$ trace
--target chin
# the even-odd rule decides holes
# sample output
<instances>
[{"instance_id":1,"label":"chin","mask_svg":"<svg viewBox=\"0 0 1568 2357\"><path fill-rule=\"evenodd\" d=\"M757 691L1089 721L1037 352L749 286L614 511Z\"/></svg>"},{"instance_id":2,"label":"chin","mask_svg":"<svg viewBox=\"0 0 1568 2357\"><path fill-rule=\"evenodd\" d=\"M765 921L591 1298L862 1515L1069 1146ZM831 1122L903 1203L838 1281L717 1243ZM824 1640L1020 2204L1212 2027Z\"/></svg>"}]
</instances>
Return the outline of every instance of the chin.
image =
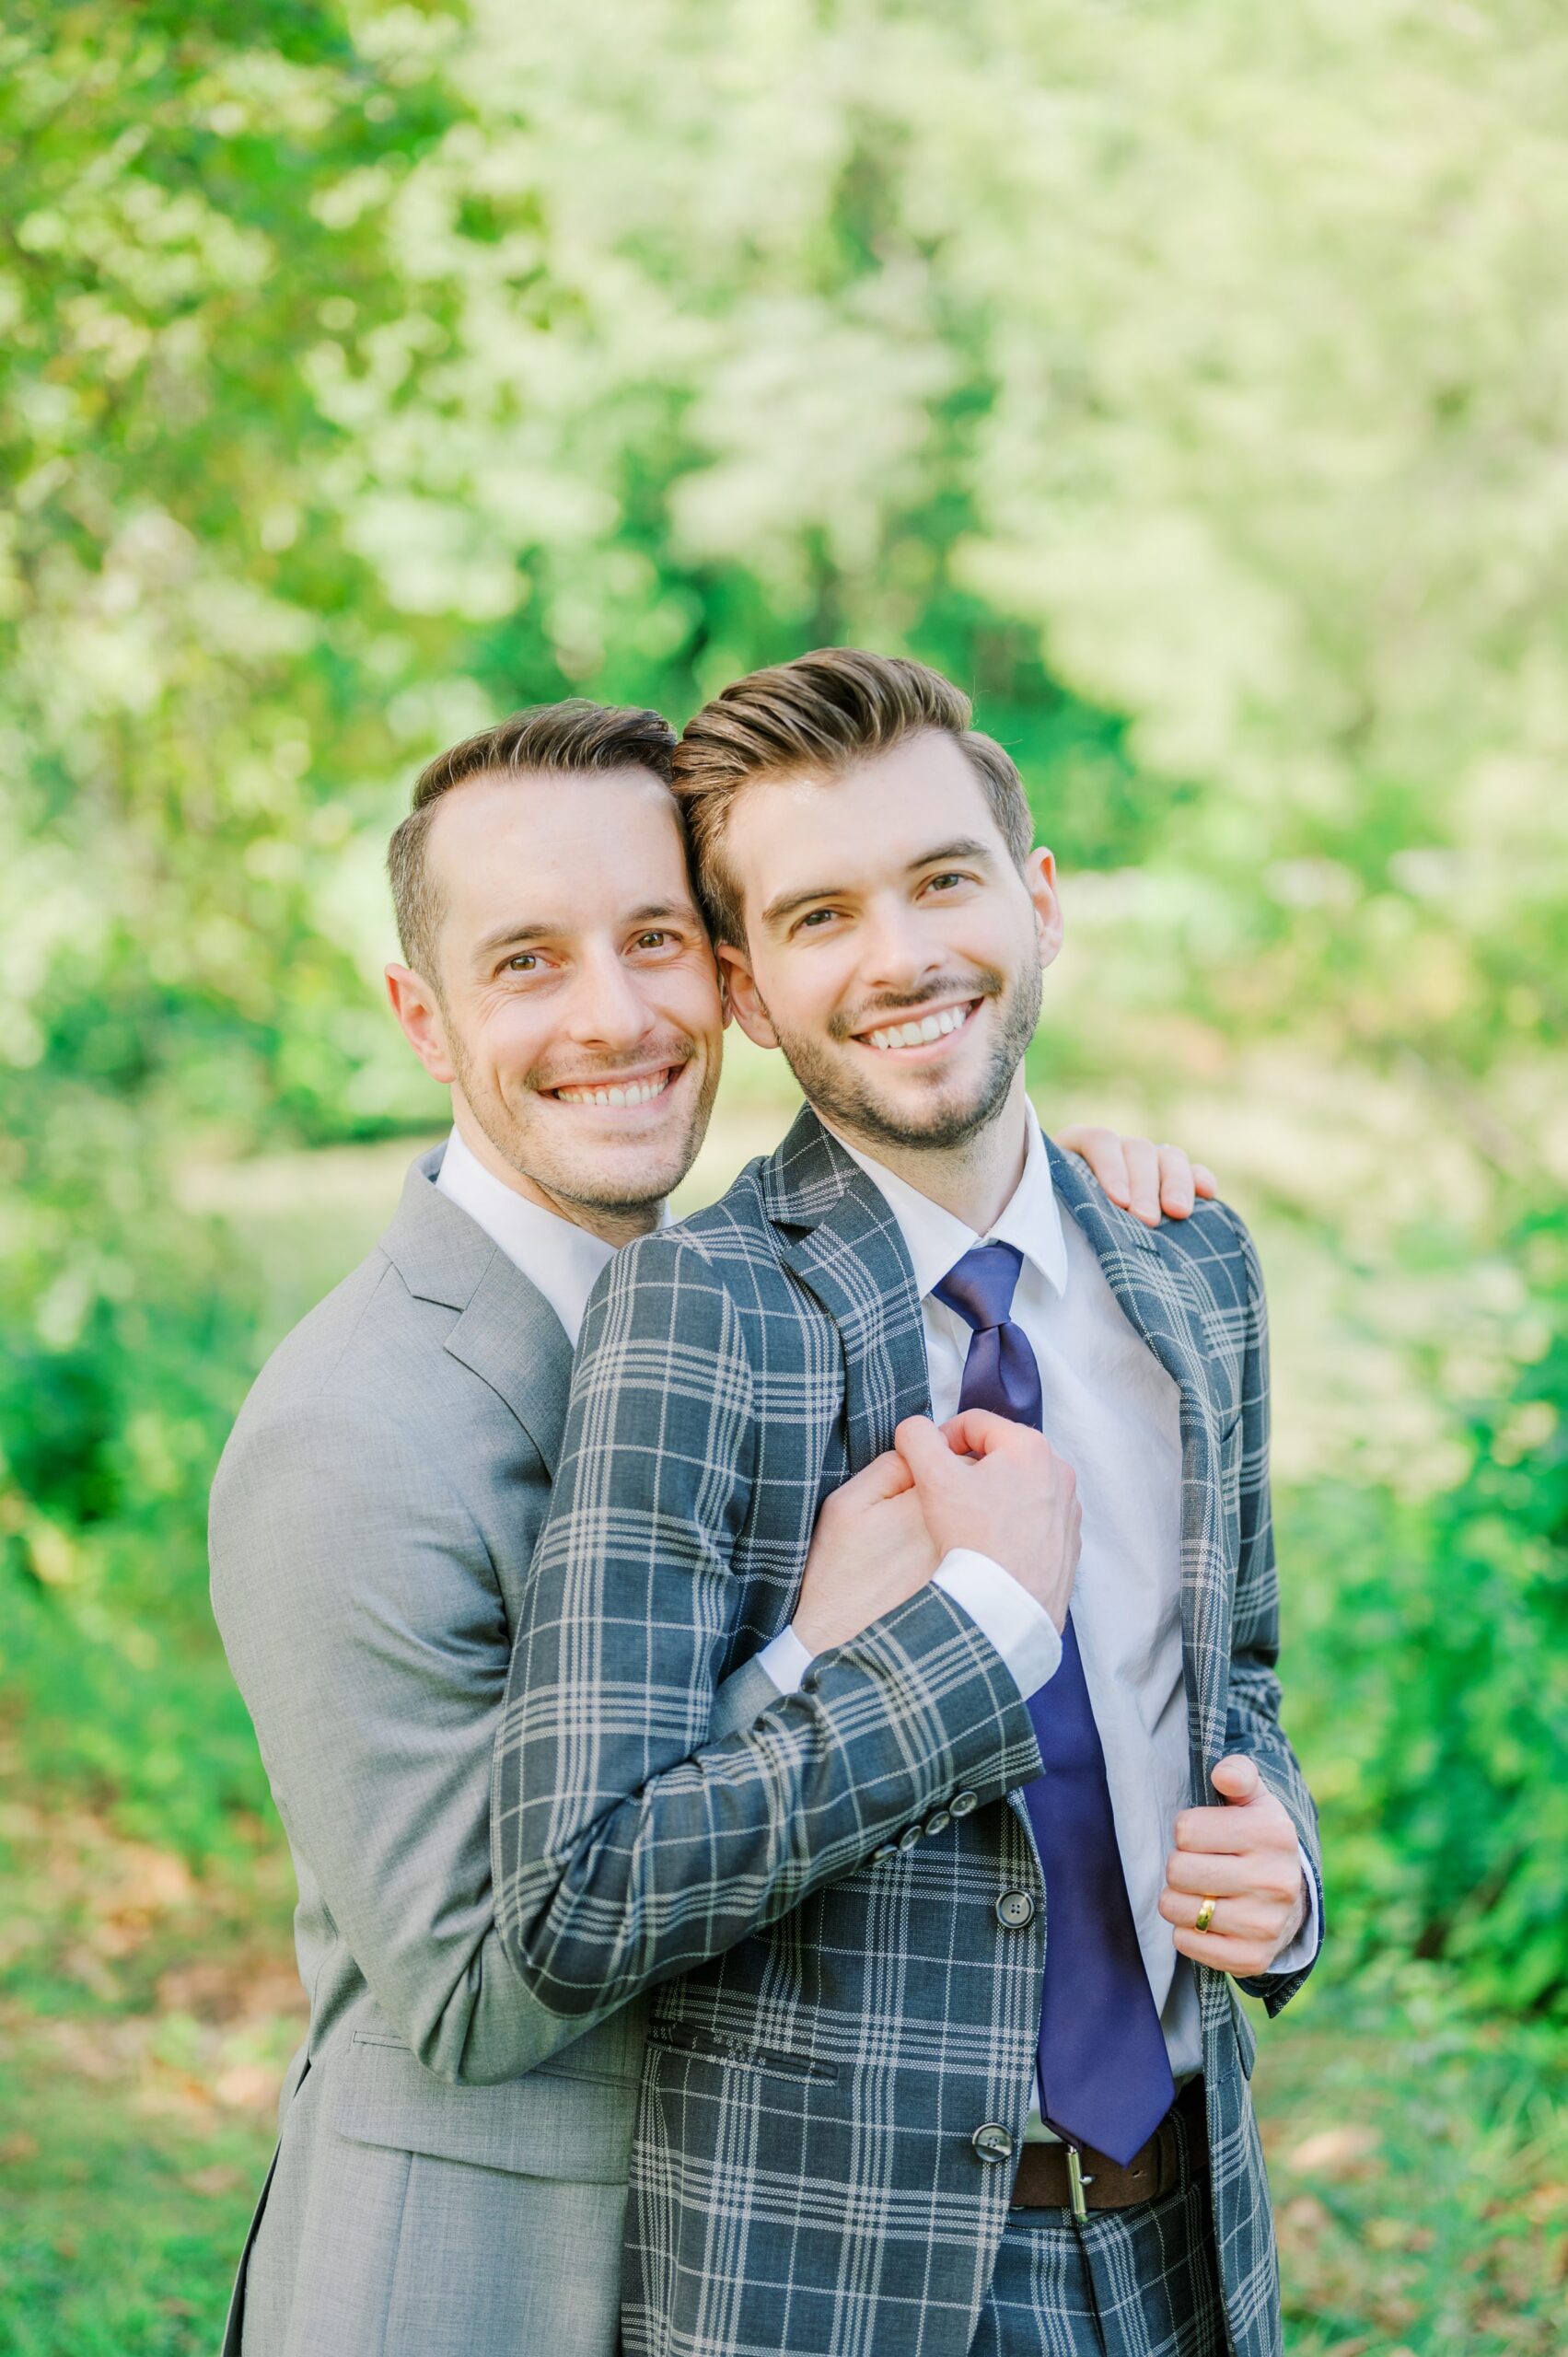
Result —
<instances>
[{"instance_id":1,"label":"chin","mask_svg":"<svg viewBox=\"0 0 1568 2357\"><path fill-rule=\"evenodd\" d=\"M959 1145L998 1119L1008 1097L1007 1085L999 1089L975 1081L964 1086L949 1080L931 1088L912 1087L876 1097L862 1094L863 1118L868 1127L877 1126L886 1137L902 1144L945 1148Z\"/></svg>"},{"instance_id":2,"label":"chin","mask_svg":"<svg viewBox=\"0 0 1568 2357\"><path fill-rule=\"evenodd\" d=\"M668 1142L626 1140L612 1151L584 1157L580 1164L560 1166L553 1177L544 1180L584 1205L611 1211L629 1210L663 1201L683 1180L696 1157L697 1144L684 1139Z\"/></svg>"}]
</instances>

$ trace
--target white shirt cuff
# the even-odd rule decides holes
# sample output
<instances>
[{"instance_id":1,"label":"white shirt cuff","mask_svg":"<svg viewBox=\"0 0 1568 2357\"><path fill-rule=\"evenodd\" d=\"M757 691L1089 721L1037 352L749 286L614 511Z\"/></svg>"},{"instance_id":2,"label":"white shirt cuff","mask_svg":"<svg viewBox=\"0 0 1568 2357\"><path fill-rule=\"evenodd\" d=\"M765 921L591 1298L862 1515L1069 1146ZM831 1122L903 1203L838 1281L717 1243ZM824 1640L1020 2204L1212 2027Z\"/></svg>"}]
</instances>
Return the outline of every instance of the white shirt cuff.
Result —
<instances>
[{"instance_id":1,"label":"white shirt cuff","mask_svg":"<svg viewBox=\"0 0 1568 2357\"><path fill-rule=\"evenodd\" d=\"M988 1557L969 1550L953 1550L942 1560L934 1581L972 1619L1001 1656L1026 1700L1053 1677L1061 1660L1061 1637L1045 1610L1013 1576ZM755 1657L783 1695L797 1691L814 1657L791 1624L780 1631Z\"/></svg>"},{"instance_id":2,"label":"white shirt cuff","mask_svg":"<svg viewBox=\"0 0 1568 2357\"><path fill-rule=\"evenodd\" d=\"M1297 1842L1307 1898L1307 1915L1301 1930L1268 1968L1271 1974L1286 1974L1305 1969L1316 1957L1321 1939L1316 1881L1304 1846Z\"/></svg>"},{"instance_id":3,"label":"white shirt cuff","mask_svg":"<svg viewBox=\"0 0 1568 2357\"><path fill-rule=\"evenodd\" d=\"M1001 1656L1026 1701L1054 1676L1062 1658L1062 1638L1046 1611L1017 1580L992 1559L968 1549L950 1550L935 1573L935 1582L973 1620Z\"/></svg>"},{"instance_id":4,"label":"white shirt cuff","mask_svg":"<svg viewBox=\"0 0 1568 2357\"><path fill-rule=\"evenodd\" d=\"M783 1696L798 1691L813 1656L791 1625L780 1631L756 1656L759 1666L767 1673Z\"/></svg>"}]
</instances>

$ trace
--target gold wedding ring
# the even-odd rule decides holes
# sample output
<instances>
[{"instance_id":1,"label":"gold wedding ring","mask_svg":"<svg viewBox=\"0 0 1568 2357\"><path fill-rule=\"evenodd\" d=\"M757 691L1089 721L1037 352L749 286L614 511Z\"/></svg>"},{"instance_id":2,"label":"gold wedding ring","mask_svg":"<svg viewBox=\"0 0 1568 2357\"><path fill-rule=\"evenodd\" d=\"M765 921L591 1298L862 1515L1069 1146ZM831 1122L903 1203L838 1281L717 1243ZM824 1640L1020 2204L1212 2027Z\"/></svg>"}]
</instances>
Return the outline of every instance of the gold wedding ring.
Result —
<instances>
[{"instance_id":1,"label":"gold wedding ring","mask_svg":"<svg viewBox=\"0 0 1568 2357\"><path fill-rule=\"evenodd\" d=\"M1201 1899L1195 1921L1195 1929L1201 1933L1207 1933L1212 1922L1217 1901L1214 1897L1205 1897Z\"/></svg>"}]
</instances>

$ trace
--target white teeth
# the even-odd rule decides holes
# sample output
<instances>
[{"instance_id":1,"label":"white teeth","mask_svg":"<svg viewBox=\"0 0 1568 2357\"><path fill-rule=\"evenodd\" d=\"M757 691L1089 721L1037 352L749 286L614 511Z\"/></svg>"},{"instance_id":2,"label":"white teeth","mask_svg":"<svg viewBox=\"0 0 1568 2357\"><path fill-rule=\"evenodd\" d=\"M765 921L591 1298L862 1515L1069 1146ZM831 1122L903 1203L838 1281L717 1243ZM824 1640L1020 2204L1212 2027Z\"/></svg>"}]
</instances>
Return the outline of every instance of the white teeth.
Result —
<instances>
[{"instance_id":1,"label":"white teeth","mask_svg":"<svg viewBox=\"0 0 1568 2357\"><path fill-rule=\"evenodd\" d=\"M598 1106L634 1107L647 1102L663 1094L669 1083L670 1074L668 1071L654 1078L630 1084L607 1086L562 1087L553 1092L561 1100L574 1104L592 1104Z\"/></svg>"},{"instance_id":2,"label":"white teeth","mask_svg":"<svg viewBox=\"0 0 1568 2357\"><path fill-rule=\"evenodd\" d=\"M927 1044L961 1028L971 1009L969 1005L947 1009L916 1022L876 1030L865 1035L869 1044L879 1050Z\"/></svg>"}]
</instances>

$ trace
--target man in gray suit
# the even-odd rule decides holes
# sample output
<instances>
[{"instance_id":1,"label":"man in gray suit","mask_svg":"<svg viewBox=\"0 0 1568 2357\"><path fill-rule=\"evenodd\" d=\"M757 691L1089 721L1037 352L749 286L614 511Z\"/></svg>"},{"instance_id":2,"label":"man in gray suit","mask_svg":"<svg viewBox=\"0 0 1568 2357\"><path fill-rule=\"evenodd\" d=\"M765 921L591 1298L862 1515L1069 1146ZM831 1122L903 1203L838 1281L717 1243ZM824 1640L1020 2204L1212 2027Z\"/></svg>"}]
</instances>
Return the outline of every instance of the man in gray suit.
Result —
<instances>
[{"instance_id":1,"label":"man in gray suit","mask_svg":"<svg viewBox=\"0 0 1568 2357\"><path fill-rule=\"evenodd\" d=\"M648 1229L697 1150L717 1078L722 1008L668 787L673 734L656 714L571 703L522 714L431 764L392 846L391 875L408 964L388 970L393 1004L412 1043L454 1099L453 1136L411 1169L399 1212L377 1250L283 1343L248 1400L217 1474L212 1516L213 1598L227 1651L255 1722L298 1875L297 1945L311 2026L284 2088L280 2145L241 2269L226 2345L234 2357L608 2356L615 2339L627 2159L644 2030L640 2003L589 2030L545 2011L514 1969L494 1923L489 1821L492 1754L521 1588L558 1458L575 1339L588 1292L620 1241ZM816 1650L836 1645L903 1598L937 1563L905 1469L888 1457L832 1501L807 1569L796 1619ZM765 1719L779 1689L756 1661L740 1661L713 1698L709 1741ZM1145 1215L1191 1202L1191 1173L1130 1143ZM1120 1144L1104 1132L1085 1136L1113 1184L1128 1186ZM865 1710L867 1672L839 1708Z\"/></svg>"}]
</instances>

